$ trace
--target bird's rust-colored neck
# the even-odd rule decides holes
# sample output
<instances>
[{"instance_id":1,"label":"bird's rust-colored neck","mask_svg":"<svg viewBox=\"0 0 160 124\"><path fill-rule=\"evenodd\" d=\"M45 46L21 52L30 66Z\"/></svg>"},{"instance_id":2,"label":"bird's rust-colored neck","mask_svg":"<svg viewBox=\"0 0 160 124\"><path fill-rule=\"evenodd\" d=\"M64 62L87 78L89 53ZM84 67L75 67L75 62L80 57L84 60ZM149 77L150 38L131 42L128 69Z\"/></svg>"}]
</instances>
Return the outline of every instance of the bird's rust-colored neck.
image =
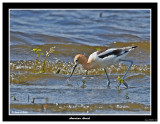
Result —
<instances>
[{"instance_id":1,"label":"bird's rust-colored neck","mask_svg":"<svg viewBox=\"0 0 160 124\"><path fill-rule=\"evenodd\" d=\"M75 56L74 61L75 63L78 59L78 63L82 65L84 69L88 70L93 69L98 67L97 64L96 64L92 62L87 62L87 60L85 56L81 54L79 54Z\"/></svg>"},{"instance_id":2,"label":"bird's rust-colored neck","mask_svg":"<svg viewBox=\"0 0 160 124\"><path fill-rule=\"evenodd\" d=\"M85 70L89 70L92 69L91 63L86 62L85 61L82 65Z\"/></svg>"}]
</instances>

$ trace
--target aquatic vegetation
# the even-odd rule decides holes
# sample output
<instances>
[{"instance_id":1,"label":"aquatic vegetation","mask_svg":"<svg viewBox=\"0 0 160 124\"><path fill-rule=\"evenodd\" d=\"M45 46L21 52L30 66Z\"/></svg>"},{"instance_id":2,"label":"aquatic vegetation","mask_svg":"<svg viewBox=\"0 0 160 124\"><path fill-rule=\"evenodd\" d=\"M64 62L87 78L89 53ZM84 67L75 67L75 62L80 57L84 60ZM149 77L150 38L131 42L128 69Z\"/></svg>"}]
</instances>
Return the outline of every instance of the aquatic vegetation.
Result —
<instances>
[{"instance_id":1,"label":"aquatic vegetation","mask_svg":"<svg viewBox=\"0 0 160 124\"><path fill-rule=\"evenodd\" d=\"M59 74L60 72L60 63L56 71L56 74ZM65 69L64 67L63 69Z\"/></svg>"},{"instance_id":2,"label":"aquatic vegetation","mask_svg":"<svg viewBox=\"0 0 160 124\"><path fill-rule=\"evenodd\" d=\"M101 48L96 48L97 51L101 50Z\"/></svg>"},{"instance_id":3,"label":"aquatic vegetation","mask_svg":"<svg viewBox=\"0 0 160 124\"><path fill-rule=\"evenodd\" d=\"M47 104L42 104L42 112L45 112L46 114L47 110Z\"/></svg>"},{"instance_id":4,"label":"aquatic vegetation","mask_svg":"<svg viewBox=\"0 0 160 124\"><path fill-rule=\"evenodd\" d=\"M34 102L36 98L32 98L34 99L30 102L33 103L34 103Z\"/></svg>"},{"instance_id":5,"label":"aquatic vegetation","mask_svg":"<svg viewBox=\"0 0 160 124\"><path fill-rule=\"evenodd\" d=\"M118 77L118 81L120 85L121 84L124 82L124 79L121 79L119 75Z\"/></svg>"},{"instance_id":6,"label":"aquatic vegetation","mask_svg":"<svg viewBox=\"0 0 160 124\"><path fill-rule=\"evenodd\" d=\"M11 99L12 97L14 101L19 101L15 96L11 96Z\"/></svg>"},{"instance_id":7,"label":"aquatic vegetation","mask_svg":"<svg viewBox=\"0 0 160 124\"><path fill-rule=\"evenodd\" d=\"M37 73L41 70L43 61L41 60L38 61L36 69L33 68L35 63L35 61L33 60L28 60L26 61L20 60L18 61L10 61L10 69L13 71L18 71L23 73L24 71L28 73L32 72ZM54 73L58 72L62 74L70 74L73 66L74 66L74 63L70 62L65 62L58 60L60 61L54 61L46 63L45 70L45 72L50 73ZM147 76L145 75L150 75L150 65L132 65L130 73L131 72L136 73L133 75L131 75L127 77L127 79L140 78ZM86 75L102 75L104 74L104 70L101 68L93 69L88 71L88 73L85 69L84 70L82 66L78 66L74 73L76 75L82 75L80 74ZM128 66L122 63L118 65L112 65L107 67L106 70L110 71L107 73L111 75L114 74L121 75L126 71ZM23 78L25 78L24 76L19 74L13 73L11 73L10 76L10 82L15 82L15 79L17 79L17 76L23 76L21 82L27 82ZM87 72L87 74L85 73ZM35 76L34 74L33 76ZM27 78L29 78L28 76ZM35 71L37 72L34 72Z\"/></svg>"},{"instance_id":8,"label":"aquatic vegetation","mask_svg":"<svg viewBox=\"0 0 160 124\"><path fill-rule=\"evenodd\" d=\"M81 87L81 88L85 88L86 87L84 78L82 81L82 83L83 83Z\"/></svg>"},{"instance_id":9,"label":"aquatic vegetation","mask_svg":"<svg viewBox=\"0 0 160 124\"><path fill-rule=\"evenodd\" d=\"M128 93L126 93L125 97L126 95L126 99L129 99Z\"/></svg>"},{"instance_id":10,"label":"aquatic vegetation","mask_svg":"<svg viewBox=\"0 0 160 124\"><path fill-rule=\"evenodd\" d=\"M121 103L105 104L87 104L83 105L79 104L61 104L57 103L47 104L11 104L10 107L14 109L25 110L23 109L28 110L28 109L34 111L34 112L38 112L42 110L43 108L45 112L45 108L46 109L50 111L51 113L55 112L54 113L64 112L64 111L68 113L71 112L94 112L98 110L102 110L107 112L113 110L113 112L118 111L130 111L134 112L139 111L149 112L150 110L150 106L142 104L128 102L126 103Z\"/></svg>"},{"instance_id":11,"label":"aquatic vegetation","mask_svg":"<svg viewBox=\"0 0 160 124\"><path fill-rule=\"evenodd\" d=\"M38 48L33 48L33 50L37 55L36 61L34 65L34 69L33 69L35 74L36 73L38 74L41 73L45 73L45 65L47 60L48 62L47 57L48 57L50 53L54 53L55 50L52 50L56 47L51 47L49 51L46 51L46 55L44 60L43 61L42 66L42 70L40 70L37 72L36 72L36 68L38 63L39 55L44 55L44 53L41 53L42 50Z\"/></svg>"},{"instance_id":12,"label":"aquatic vegetation","mask_svg":"<svg viewBox=\"0 0 160 124\"><path fill-rule=\"evenodd\" d=\"M44 60L42 64L42 73L46 72L45 71L44 67L45 69L45 64L47 60L48 62L47 57L48 57L50 53L54 53L55 50L52 49L56 47L51 47L49 51L46 51L46 55Z\"/></svg>"},{"instance_id":13,"label":"aquatic vegetation","mask_svg":"<svg viewBox=\"0 0 160 124\"><path fill-rule=\"evenodd\" d=\"M56 72L56 74L59 74L60 70L59 67Z\"/></svg>"},{"instance_id":14,"label":"aquatic vegetation","mask_svg":"<svg viewBox=\"0 0 160 124\"><path fill-rule=\"evenodd\" d=\"M120 85L124 82L124 79L121 79L119 75L118 77L118 82L119 82L117 86L117 90L121 90L119 89Z\"/></svg>"},{"instance_id":15,"label":"aquatic vegetation","mask_svg":"<svg viewBox=\"0 0 160 124\"><path fill-rule=\"evenodd\" d=\"M43 53L39 53L43 50L37 48L33 48L33 50L37 55L36 60L34 66L34 73L38 63L39 55L43 55Z\"/></svg>"}]
</instances>

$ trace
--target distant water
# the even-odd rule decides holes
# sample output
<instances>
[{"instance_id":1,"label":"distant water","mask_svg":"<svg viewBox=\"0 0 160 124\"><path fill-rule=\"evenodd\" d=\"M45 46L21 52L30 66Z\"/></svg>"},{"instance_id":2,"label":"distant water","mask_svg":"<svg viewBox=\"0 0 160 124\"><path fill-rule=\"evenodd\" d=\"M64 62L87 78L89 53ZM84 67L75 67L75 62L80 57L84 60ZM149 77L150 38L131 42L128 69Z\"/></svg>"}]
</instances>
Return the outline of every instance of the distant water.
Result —
<instances>
[{"instance_id":1,"label":"distant water","mask_svg":"<svg viewBox=\"0 0 160 124\"><path fill-rule=\"evenodd\" d=\"M35 36L39 35L49 37L61 37L70 40L70 42L84 44L92 46L97 45L103 45L110 44L117 41L122 42L129 42L133 41L135 42L140 41L149 40L150 36L150 10L10 10L10 26L11 36L15 33L20 36L23 37L26 42L30 44L44 44L48 41L43 41L43 40ZM33 38L29 39L25 35L32 35ZM16 42L14 41L10 43L15 46ZM100 12L102 14L100 17Z\"/></svg>"},{"instance_id":2,"label":"distant water","mask_svg":"<svg viewBox=\"0 0 160 124\"><path fill-rule=\"evenodd\" d=\"M150 10L115 10L107 9L105 10L10 10L10 89L11 114L15 114L15 110L20 113L24 110L29 114L40 114L45 112L40 110L42 109L47 108L48 113L53 114L61 113L68 114L72 113L77 114L85 113L90 114L109 114L149 114L150 112L150 32ZM129 86L127 90L122 85L122 90L119 91L115 88L118 82L117 77L118 75L122 76L129 65L125 64L107 66L107 70L113 83L111 83L111 88L107 90L106 79L103 69L95 69L88 71L88 75L86 75L86 71L80 66L77 67L71 81L66 81L72 69L74 56L77 54L83 54L87 57L98 48L103 49L103 48L120 47L132 46L133 45L139 46L135 50L128 54L127 59L133 60L134 64L127 75L126 80ZM36 54L33 52L33 48L40 48L44 54L53 46L55 46L55 52L47 58L45 73L39 74L34 73L34 66L36 58ZM41 69L45 55L41 55L39 59L37 70ZM82 81L85 80L85 88L82 87ZM125 96L127 92L129 96L127 100ZM30 102L36 97L34 104ZM56 74L58 68L60 72ZM14 100L15 96L18 100Z\"/></svg>"}]
</instances>

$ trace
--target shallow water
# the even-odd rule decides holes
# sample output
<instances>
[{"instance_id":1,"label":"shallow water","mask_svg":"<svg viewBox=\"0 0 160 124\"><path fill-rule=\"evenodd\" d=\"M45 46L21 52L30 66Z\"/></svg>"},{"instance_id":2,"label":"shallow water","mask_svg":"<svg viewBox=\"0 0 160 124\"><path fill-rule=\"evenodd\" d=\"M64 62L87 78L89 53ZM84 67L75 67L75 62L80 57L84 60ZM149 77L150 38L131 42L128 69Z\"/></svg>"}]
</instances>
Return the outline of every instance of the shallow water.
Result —
<instances>
[{"instance_id":1,"label":"shallow water","mask_svg":"<svg viewBox=\"0 0 160 124\"><path fill-rule=\"evenodd\" d=\"M150 114L150 96L150 32L150 10L10 10L10 114ZM132 46L133 45L139 46L135 50L129 53L126 58L127 59L135 61L126 77L125 81L128 83L129 87L127 90L123 84L117 90L118 81L117 76L122 77L128 67L128 63L121 63L117 65L112 65L106 68L110 78L111 84L109 88L107 86L107 80L103 69L93 69L86 72L81 65L78 66L70 80L67 80L71 72L74 65L73 61L75 54L83 54L87 57L97 49ZM45 64L44 73L39 73L43 68L42 64L44 60L46 52L55 45L54 53L47 57L47 60ZM33 48L40 48L45 55L40 55L35 68L36 58L37 55L33 52ZM101 12L103 16L99 16Z\"/></svg>"}]
</instances>

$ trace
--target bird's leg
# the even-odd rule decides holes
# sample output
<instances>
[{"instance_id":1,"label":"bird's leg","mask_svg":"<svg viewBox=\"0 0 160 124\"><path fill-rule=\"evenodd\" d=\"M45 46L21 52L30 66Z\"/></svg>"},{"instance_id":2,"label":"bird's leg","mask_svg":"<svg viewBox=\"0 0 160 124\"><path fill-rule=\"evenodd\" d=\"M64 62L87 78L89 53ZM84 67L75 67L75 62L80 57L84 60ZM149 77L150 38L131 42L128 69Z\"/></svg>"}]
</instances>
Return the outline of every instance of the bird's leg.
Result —
<instances>
[{"instance_id":1,"label":"bird's leg","mask_svg":"<svg viewBox=\"0 0 160 124\"><path fill-rule=\"evenodd\" d=\"M133 63L133 61L131 60L119 60L122 61L130 62L131 63L127 70L122 78L123 79L125 79L126 74L127 74L131 67Z\"/></svg>"},{"instance_id":2,"label":"bird's leg","mask_svg":"<svg viewBox=\"0 0 160 124\"><path fill-rule=\"evenodd\" d=\"M130 62L131 63L127 70L122 78L124 80L126 75L130 69L133 63L133 61L131 60L119 60L121 61ZM125 82L122 83L128 88L128 84Z\"/></svg>"},{"instance_id":3,"label":"bird's leg","mask_svg":"<svg viewBox=\"0 0 160 124\"><path fill-rule=\"evenodd\" d=\"M104 70L108 80L107 84L108 88L110 84L110 80L109 77L105 68L104 69Z\"/></svg>"}]
</instances>

